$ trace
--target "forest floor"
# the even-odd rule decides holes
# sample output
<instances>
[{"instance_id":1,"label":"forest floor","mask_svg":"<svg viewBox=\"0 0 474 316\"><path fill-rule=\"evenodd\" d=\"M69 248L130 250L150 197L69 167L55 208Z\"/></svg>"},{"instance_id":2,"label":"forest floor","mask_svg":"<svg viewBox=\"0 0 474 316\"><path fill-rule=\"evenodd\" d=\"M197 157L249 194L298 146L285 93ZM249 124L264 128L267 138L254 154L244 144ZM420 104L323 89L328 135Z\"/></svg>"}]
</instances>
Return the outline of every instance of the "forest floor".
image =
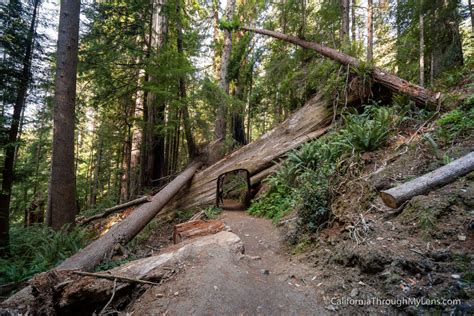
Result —
<instances>
[{"instance_id":1,"label":"forest floor","mask_svg":"<svg viewBox=\"0 0 474 316\"><path fill-rule=\"evenodd\" d=\"M157 314L184 315L194 314L201 315L208 314L221 315L225 314L242 315L305 315L326 313L321 297L316 293L315 286L320 281L315 278L309 265L296 261L281 248L279 232L270 220L252 217L242 211L225 211L219 218L243 241L244 254L228 252L217 247L187 260L173 279L169 280L161 286L149 289L137 300L128 306L126 311L141 315L150 313Z\"/></svg>"}]
</instances>

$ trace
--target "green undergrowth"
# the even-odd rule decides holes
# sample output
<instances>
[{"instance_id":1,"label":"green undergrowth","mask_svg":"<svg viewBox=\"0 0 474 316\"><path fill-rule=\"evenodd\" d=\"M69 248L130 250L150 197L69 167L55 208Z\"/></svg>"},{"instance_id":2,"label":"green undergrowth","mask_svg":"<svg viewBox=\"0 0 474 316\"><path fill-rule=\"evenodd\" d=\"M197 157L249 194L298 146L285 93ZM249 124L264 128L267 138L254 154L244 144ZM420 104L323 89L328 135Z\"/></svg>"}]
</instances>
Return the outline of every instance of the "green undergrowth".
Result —
<instances>
[{"instance_id":1,"label":"green undergrowth","mask_svg":"<svg viewBox=\"0 0 474 316\"><path fill-rule=\"evenodd\" d=\"M42 225L38 225L25 228L18 226L11 227L10 234L10 256L5 258L0 258L0 284L25 281L37 273L45 271L52 268L85 246L92 238L91 234L81 228L74 228L68 231L67 227L60 231L56 232L50 228Z\"/></svg>"},{"instance_id":2,"label":"green undergrowth","mask_svg":"<svg viewBox=\"0 0 474 316\"><path fill-rule=\"evenodd\" d=\"M297 149L287 154L286 158L277 172L266 181L270 188L267 193L252 203L249 209L250 214L269 218L276 222L290 212L296 209L301 220L303 231L314 233L327 222L330 216L330 182L334 175L343 169L344 165L358 157L361 153L377 149L385 144L391 132L400 121L395 109L373 105L367 105L362 114L354 113L347 113L343 115L343 122L341 127L314 141L304 144Z\"/></svg>"}]
</instances>

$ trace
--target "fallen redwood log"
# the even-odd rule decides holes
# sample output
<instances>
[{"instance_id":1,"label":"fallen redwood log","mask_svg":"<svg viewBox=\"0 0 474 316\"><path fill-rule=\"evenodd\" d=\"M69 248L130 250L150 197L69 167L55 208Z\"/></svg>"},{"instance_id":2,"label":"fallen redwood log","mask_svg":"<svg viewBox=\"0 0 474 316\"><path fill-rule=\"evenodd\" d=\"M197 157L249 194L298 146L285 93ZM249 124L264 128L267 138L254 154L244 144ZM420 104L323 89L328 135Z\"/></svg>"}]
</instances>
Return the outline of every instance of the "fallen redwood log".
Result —
<instances>
[{"instance_id":1,"label":"fallen redwood log","mask_svg":"<svg viewBox=\"0 0 474 316\"><path fill-rule=\"evenodd\" d=\"M127 208L133 206L140 204L153 201L151 196L144 196L139 198L138 198L122 204L114 206L110 208L105 209L104 212L79 220L79 225L84 225L88 223L97 219L104 218L116 212Z\"/></svg>"},{"instance_id":2,"label":"fallen redwood log","mask_svg":"<svg viewBox=\"0 0 474 316\"><path fill-rule=\"evenodd\" d=\"M79 269L87 271L91 270L103 260L113 249L116 244L122 243L126 243L139 233L156 215L178 192L183 187L188 183L201 165L202 164L197 162L192 164L159 192L153 196L152 201L141 206L137 209L121 222L113 226L106 234L99 238L77 253L60 264L56 269L61 270L70 270Z\"/></svg>"},{"instance_id":3,"label":"fallen redwood log","mask_svg":"<svg viewBox=\"0 0 474 316\"><path fill-rule=\"evenodd\" d=\"M221 220L211 220L207 221L201 220L193 220L184 223L178 224L174 226L173 237L173 242L176 244L184 240L192 238L214 234L223 230L225 226Z\"/></svg>"},{"instance_id":4,"label":"fallen redwood log","mask_svg":"<svg viewBox=\"0 0 474 316\"><path fill-rule=\"evenodd\" d=\"M163 213L169 212L179 209L188 209L196 207L203 207L216 204L217 178L222 174L237 169L245 169L249 171L250 177L257 176L254 181L263 178L259 174L276 164L278 159L291 150L310 140L317 138L326 133L330 126L333 117L331 109L332 103L324 98L319 94L314 97L304 106L275 128L251 143L241 148L196 174L193 178L190 186L174 197L164 208Z\"/></svg>"},{"instance_id":5,"label":"fallen redwood log","mask_svg":"<svg viewBox=\"0 0 474 316\"><path fill-rule=\"evenodd\" d=\"M372 73L374 81L386 87L394 92L406 94L418 104L427 106L431 108L436 108L440 101L441 93L432 91L404 80L377 67L374 67ZM319 53L324 56L336 61L342 64L357 67L361 65L361 61L353 57L336 50L317 43L308 41L281 33L273 31L242 26L241 29L247 31L269 36L300 46L304 48L311 49Z\"/></svg>"},{"instance_id":6,"label":"fallen redwood log","mask_svg":"<svg viewBox=\"0 0 474 316\"><path fill-rule=\"evenodd\" d=\"M96 274L85 273L81 271L53 270L38 274L30 281L31 286L15 295L0 305L0 310L12 315L23 314L42 315L59 314L91 314L99 307L103 307L105 303L110 297L114 287L114 279L117 279L116 291L120 296L120 292L129 288L135 283L144 283L148 281L155 283L162 283L174 274L179 272L183 262L192 262L207 252L220 253L227 253L231 256L240 256L243 252L243 244L239 237L231 232L221 231L216 234L207 236L197 239L186 241L179 245L174 245L164 250L158 255L135 260L118 267ZM150 284L144 286L154 286Z\"/></svg>"},{"instance_id":7,"label":"fallen redwood log","mask_svg":"<svg viewBox=\"0 0 474 316\"><path fill-rule=\"evenodd\" d=\"M474 151L446 165L431 172L388 190L381 191L380 196L386 205L392 208L396 208L400 206L405 202L416 196L425 194L435 189L450 183L474 170Z\"/></svg>"}]
</instances>

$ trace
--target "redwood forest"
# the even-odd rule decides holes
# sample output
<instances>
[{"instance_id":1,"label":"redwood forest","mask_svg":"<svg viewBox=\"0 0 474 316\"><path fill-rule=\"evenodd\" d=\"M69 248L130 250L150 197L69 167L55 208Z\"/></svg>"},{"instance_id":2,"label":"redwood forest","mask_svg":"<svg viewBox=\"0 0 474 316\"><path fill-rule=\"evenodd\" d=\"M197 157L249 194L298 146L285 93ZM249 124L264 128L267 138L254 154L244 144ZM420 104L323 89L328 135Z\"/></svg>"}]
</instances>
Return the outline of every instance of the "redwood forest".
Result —
<instances>
[{"instance_id":1,"label":"redwood forest","mask_svg":"<svg viewBox=\"0 0 474 316\"><path fill-rule=\"evenodd\" d=\"M474 309L474 0L0 0L0 315L382 315L471 315Z\"/></svg>"}]
</instances>

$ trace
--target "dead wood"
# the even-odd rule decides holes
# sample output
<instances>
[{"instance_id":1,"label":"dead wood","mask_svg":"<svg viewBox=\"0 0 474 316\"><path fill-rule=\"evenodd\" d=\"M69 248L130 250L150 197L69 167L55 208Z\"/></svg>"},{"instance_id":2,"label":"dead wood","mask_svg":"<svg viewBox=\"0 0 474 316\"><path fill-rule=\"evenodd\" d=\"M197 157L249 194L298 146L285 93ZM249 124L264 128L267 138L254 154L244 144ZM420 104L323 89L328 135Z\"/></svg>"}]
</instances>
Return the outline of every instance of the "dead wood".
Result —
<instances>
[{"instance_id":1,"label":"dead wood","mask_svg":"<svg viewBox=\"0 0 474 316\"><path fill-rule=\"evenodd\" d=\"M400 206L405 202L418 195L426 194L435 189L450 183L474 170L474 151L446 165L422 176L414 179L391 189L380 192L380 196L386 205L392 208L396 208Z\"/></svg>"},{"instance_id":2,"label":"dead wood","mask_svg":"<svg viewBox=\"0 0 474 316\"><path fill-rule=\"evenodd\" d=\"M125 244L140 232L156 215L189 181L197 170L201 165L201 163L194 163L185 170L153 197L152 201L143 205L138 208L125 219L121 222L115 225L104 235L71 257L67 259L55 269L61 270L81 270L90 271L97 265L111 252L116 244Z\"/></svg>"},{"instance_id":3,"label":"dead wood","mask_svg":"<svg viewBox=\"0 0 474 316\"><path fill-rule=\"evenodd\" d=\"M179 224L174 226L173 236L173 240L175 244L187 239L213 234L222 231L226 225L222 221L218 220L212 220L208 221L200 220L192 220L187 222Z\"/></svg>"},{"instance_id":4,"label":"dead wood","mask_svg":"<svg viewBox=\"0 0 474 316\"><path fill-rule=\"evenodd\" d=\"M130 283L134 283L152 285L159 285L159 283L152 282L135 278L125 277L127 276L122 276L114 274L99 273L95 273L80 271L75 271L72 273L84 276L89 276L93 277L106 279L111 280L115 280L124 281Z\"/></svg>"},{"instance_id":5,"label":"dead wood","mask_svg":"<svg viewBox=\"0 0 474 316\"><path fill-rule=\"evenodd\" d=\"M144 196L137 199L109 208L105 209L104 212L79 220L79 224L81 225L85 225L92 221L96 220L97 219L104 218L114 213L132 206L148 202L151 202L152 198L151 196Z\"/></svg>"},{"instance_id":6,"label":"dead wood","mask_svg":"<svg viewBox=\"0 0 474 316\"><path fill-rule=\"evenodd\" d=\"M241 148L196 174L193 178L190 187L180 193L164 208L163 212L207 206L216 204L217 178L222 174L237 169L247 169L252 177L275 165L277 159L281 157L287 152L306 142L321 136L326 133L332 120L332 113L329 108L330 103L320 95L316 95L304 106L275 128L251 143Z\"/></svg>"},{"instance_id":7,"label":"dead wood","mask_svg":"<svg viewBox=\"0 0 474 316\"><path fill-rule=\"evenodd\" d=\"M440 92L434 92L430 90L409 82L377 67L374 67L371 72L374 81L386 87L390 90L396 93L401 93L408 96L419 105L425 105L431 108L437 108L439 105L441 94ZM363 64L361 61L353 57L331 48L327 47L315 42L310 42L302 39L277 32L263 29L259 29L247 27L241 27L241 29L247 31L269 36L309 49L316 51L322 55L345 65L349 65L354 67L358 67Z\"/></svg>"}]
</instances>

